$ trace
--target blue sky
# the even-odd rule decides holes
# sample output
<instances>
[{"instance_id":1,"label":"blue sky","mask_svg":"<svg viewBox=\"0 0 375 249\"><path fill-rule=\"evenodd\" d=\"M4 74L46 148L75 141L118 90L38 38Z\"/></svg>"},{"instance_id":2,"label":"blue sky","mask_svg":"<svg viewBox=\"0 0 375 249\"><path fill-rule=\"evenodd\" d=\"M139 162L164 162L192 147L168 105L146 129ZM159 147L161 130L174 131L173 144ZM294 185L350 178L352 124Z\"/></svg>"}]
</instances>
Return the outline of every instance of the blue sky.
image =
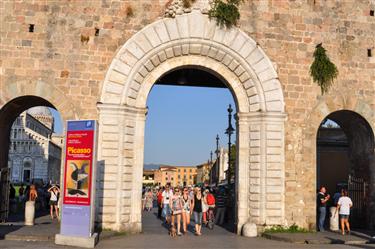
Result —
<instances>
[{"instance_id":1,"label":"blue sky","mask_svg":"<svg viewBox=\"0 0 375 249\"><path fill-rule=\"evenodd\" d=\"M165 164L186 166L193 165L197 165L207 161L210 157L210 152L216 150L216 134L219 134L220 140L220 146L227 146L228 139L225 130L228 126L228 119L227 112L228 104L231 104L235 114L236 109L233 98L229 90L225 88L188 87L184 86L167 86L155 85L150 93L148 97L147 105L149 109L146 121L145 140L145 163ZM51 109L52 113L55 118L55 133L62 133L62 122L59 114L56 110ZM235 122L232 118L232 124L235 129ZM232 141L235 141L235 135L232 135Z\"/></svg>"},{"instance_id":2,"label":"blue sky","mask_svg":"<svg viewBox=\"0 0 375 249\"><path fill-rule=\"evenodd\" d=\"M145 139L145 163L165 164L186 166L200 164L207 161L210 157L210 150L214 151L216 147L216 134L219 134L221 146L227 146L227 137L224 133L228 125L228 116L227 110L228 104L232 104L232 108L235 110L234 100L229 90L220 88L215 88L171 86L165 86L155 85L149 95L147 103L149 109L146 122ZM235 128L235 123L232 118L232 124ZM235 141L234 135L231 141Z\"/></svg>"}]
</instances>

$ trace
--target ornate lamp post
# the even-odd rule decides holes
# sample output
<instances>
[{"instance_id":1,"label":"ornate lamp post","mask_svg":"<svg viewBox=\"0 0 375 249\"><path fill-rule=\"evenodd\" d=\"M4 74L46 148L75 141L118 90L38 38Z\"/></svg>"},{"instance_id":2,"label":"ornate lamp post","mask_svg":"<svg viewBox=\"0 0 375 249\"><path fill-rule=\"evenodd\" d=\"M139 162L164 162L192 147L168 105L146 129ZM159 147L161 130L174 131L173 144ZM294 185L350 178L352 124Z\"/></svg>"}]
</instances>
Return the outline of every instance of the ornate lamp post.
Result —
<instances>
[{"instance_id":1,"label":"ornate lamp post","mask_svg":"<svg viewBox=\"0 0 375 249\"><path fill-rule=\"evenodd\" d=\"M212 163L213 156L213 152L211 150L210 155L210 163Z\"/></svg>"},{"instance_id":2,"label":"ornate lamp post","mask_svg":"<svg viewBox=\"0 0 375 249\"><path fill-rule=\"evenodd\" d=\"M233 134L234 130L231 123L233 108L232 110L230 103L229 106L227 110L228 112L228 127L226 130L225 134L229 135L228 136L228 172L227 176L228 180L228 184L232 183L231 182L231 169L230 171L231 165L231 135Z\"/></svg>"},{"instance_id":3,"label":"ornate lamp post","mask_svg":"<svg viewBox=\"0 0 375 249\"><path fill-rule=\"evenodd\" d=\"M216 157L216 166L215 170L216 170L215 174L216 180L216 186L218 185L219 181L219 156L220 152L219 147L219 136L217 133L216 140L216 151L215 149Z\"/></svg>"}]
</instances>

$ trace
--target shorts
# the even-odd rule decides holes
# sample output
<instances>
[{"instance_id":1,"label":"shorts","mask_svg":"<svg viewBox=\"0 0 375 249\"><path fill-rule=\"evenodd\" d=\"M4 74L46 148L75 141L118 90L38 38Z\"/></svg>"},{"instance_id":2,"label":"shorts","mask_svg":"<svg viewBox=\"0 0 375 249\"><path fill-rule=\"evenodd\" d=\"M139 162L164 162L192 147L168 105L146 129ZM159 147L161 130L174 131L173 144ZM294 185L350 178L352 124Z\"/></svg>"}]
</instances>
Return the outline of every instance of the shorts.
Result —
<instances>
[{"instance_id":1,"label":"shorts","mask_svg":"<svg viewBox=\"0 0 375 249\"><path fill-rule=\"evenodd\" d=\"M348 219L349 217L349 215L341 214L339 214L340 219Z\"/></svg>"},{"instance_id":2,"label":"shorts","mask_svg":"<svg viewBox=\"0 0 375 249\"><path fill-rule=\"evenodd\" d=\"M171 215L171 210L169 204L163 204L162 217L164 217L164 218Z\"/></svg>"},{"instance_id":3,"label":"shorts","mask_svg":"<svg viewBox=\"0 0 375 249\"><path fill-rule=\"evenodd\" d=\"M49 205L57 206L58 202L57 204L57 201L50 200L49 203Z\"/></svg>"},{"instance_id":4,"label":"shorts","mask_svg":"<svg viewBox=\"0 0 375 249\"><path fill-rule=\"evenodd\" d=\"M195 211L193 212L195 224L201 225L202 223L202 217L203 213L201 212L197 212Z\"/></svg>"}]
</instances>

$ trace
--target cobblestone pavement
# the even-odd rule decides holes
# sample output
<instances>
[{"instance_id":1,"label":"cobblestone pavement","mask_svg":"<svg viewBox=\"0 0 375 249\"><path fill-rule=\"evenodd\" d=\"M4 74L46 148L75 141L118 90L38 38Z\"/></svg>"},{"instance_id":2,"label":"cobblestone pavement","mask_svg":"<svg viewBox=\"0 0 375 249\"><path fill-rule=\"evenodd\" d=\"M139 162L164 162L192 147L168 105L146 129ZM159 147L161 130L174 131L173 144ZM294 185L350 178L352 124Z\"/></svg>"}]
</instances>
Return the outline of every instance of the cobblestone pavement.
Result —
<instances>
[{"instance_id":1,"label":"cobblestone pavement","mask_svg":"<svg viewBox=\"0 0 375 249\"><path fill-rule=\"evenodd\" d=\"M167 229L161 225L161 221L156 219L154 212L148 212L143 217L144 233L135 235L121 235L99 241L97 248L109 249L110 248L177 248L197 248L201 249L210 248L245 248L264 249L268 248L277 249L300 249L304 248L329 249L343 249L356 248L360 249L375 248L375 245L325 245L317 244L313 245L295 244L275 241L262 238L247 238L239 236L229 232L223 228L215 226L213 231L206 229L202 230L203 235L198 237L193 235L190 231L187 235L179 237L171 238L167 233ZM44 242L8 241L0 240L0 249L18 249L25 248L29 249L52 248L75 248L71 247L59 246L50 241Z\"/></svg>"}]
</instances>

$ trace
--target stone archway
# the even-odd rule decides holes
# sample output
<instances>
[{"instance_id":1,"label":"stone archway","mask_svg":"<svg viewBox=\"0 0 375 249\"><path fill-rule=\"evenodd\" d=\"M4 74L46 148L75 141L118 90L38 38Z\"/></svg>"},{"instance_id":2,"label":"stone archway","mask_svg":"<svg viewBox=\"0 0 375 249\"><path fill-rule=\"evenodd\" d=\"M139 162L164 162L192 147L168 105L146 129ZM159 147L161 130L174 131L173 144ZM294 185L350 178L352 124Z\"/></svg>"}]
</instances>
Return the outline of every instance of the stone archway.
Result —
<instances>
[{"instance_id":1,"label":"stone archway","mask_svg":"<svg viewBox=\"0 0 375 249\"><path fill-rule=\"evenodd\" d=\"M317 133L322 121L328 116L333 113L343 111L349 111L357 114L365 120L373 131L375 122L374 118L375 114L374 110L365 102L355 96L348 96L338 93L337 95L320 97L317 103L306 120L307 125L304 129L303 140L303 145L304 165L303 170L305 174L310 176L306 182L304 188L308 194L306 196L305 205L309 207L315 207L306 210L304 214L306 218L305 223L309 225L311 228L315 227L316 221L316 191L318 187L316 182L317 176L316 168L317 162L317 146L316 141L317 137ZM375 166L375 154L373 154L370 164ZM374 192L372 192L370 196L374 196ZM371 220L371 224L375 224L375 222ZM371 203L373 209L375 205Z\"/></svg>"},{"instance_id":2,"label":"stone archway","mask_svg":"<svg viewBox=\"0 0 375 249\"><path fill-rule=\"evenodd\" d=\"M189 66L214 71L227 82L237 104L237 142L238 154L236 170L237 225L237 232L241 232L242 225L247 222L253 222L260 226L267 225L284 224L284 120L285 120L283 95L277 74L271 62L257 43L238 28L222 29L207 17L196 10L189 14L180 15L175 18L165 18L148 25L127 41L114 58L108 71L103 85L99 109L99 159L102 163L100 172L103 180L98 189L98 221L106 228L136 232L141 232L141 195L144 146L144 134L147 97L156 80L172 69Z\"/></svg>"}]
</instances>

